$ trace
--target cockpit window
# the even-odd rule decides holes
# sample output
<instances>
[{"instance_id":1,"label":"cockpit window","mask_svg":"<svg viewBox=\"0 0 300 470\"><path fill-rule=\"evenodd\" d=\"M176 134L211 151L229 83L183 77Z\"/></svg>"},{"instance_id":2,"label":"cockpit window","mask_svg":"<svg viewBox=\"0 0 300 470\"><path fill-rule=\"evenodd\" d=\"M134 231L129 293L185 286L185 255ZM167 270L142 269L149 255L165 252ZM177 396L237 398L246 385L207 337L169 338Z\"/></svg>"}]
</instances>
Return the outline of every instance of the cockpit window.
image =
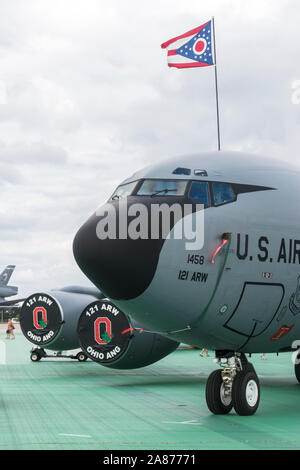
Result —
<instances>
[{"instance_id":1,"label":"cockpit window","mask_svg":"<svg viewBox=\"0 0 300 470\"><path fill-rule=\"evenodd\" d=\"M160 180L150 179L148 180L144 180L142 184L137 193L137 195L150 196L162 196L166 195L175 196L183 196L187 185L187 181L179 180Z\"/></svg>"},{"instance_id":2,"label":"cockpit window","mask_svg":"<svg viewBox=\"0 0 300 470\"><path fill-rule=\"evenodd\" d=\"M137 181L135 181L127 184L121 185L116 189L111 198L112 200L124 198L132 194L133 191L137 183Z\"/></svg>"},{"instance_id":3,"label":"cockpit window","mask_svg":"<svg viewBox=\"0 0 300 470\"><path fill-rule=\"evenodd\" d=\"M191 173L191 169L178 167L179 168L176 168L173 172L173 174L181 175L185 175L189 176Z\"/></svg>"},{"instance_id":4,"label":"cockpit window","mask_svg":"<svg viewBox=\"0 0 300 470\"><path fill-rule=\"evenodd\" d=\"M199 204L203 204L207 207L210 206L210 200L208 183L206 182L192 182L189 194L189 198Z\"/></svg>"},{"instance_id":5,"label":"cockpit window","mask_svg":"<svg viewBox=\"0 0 300 470\"><path fill-rule=\"evenodd\" d=\"M236 196L230 184L226 183L212 183L212 189L213 195L214 205L217 206L236 200Z\"/></svg>"}]
</instances>

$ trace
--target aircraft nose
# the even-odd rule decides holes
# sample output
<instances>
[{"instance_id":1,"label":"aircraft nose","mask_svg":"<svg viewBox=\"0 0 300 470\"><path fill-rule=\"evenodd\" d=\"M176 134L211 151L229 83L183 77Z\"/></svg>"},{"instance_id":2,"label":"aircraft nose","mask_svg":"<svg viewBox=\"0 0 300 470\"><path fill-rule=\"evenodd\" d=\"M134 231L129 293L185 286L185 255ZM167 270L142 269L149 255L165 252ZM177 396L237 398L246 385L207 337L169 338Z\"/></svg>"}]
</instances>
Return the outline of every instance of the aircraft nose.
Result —
<instances>
[{"instance_id":1,"label":"aircraft nose","mask_svg":"<svg viewBox=\"0 0 300 470\"><path fill-rule=\"evenodd\" d=\"M155 273L163 240L121 238L121 223L118 217L122 201L113 201L104 206L90 217L78 231L73 241L73 251L75 259L81 270L91 281L96 286L109 298L117 300L126 300L135 298L144 292L151 282ZM104 223L110 221L115 229L116 238L110 235L103 239L103 235L99 236L100 231L106 230ZM99 217L98 213L105 214Z\"/></svg>"}]
</instances>

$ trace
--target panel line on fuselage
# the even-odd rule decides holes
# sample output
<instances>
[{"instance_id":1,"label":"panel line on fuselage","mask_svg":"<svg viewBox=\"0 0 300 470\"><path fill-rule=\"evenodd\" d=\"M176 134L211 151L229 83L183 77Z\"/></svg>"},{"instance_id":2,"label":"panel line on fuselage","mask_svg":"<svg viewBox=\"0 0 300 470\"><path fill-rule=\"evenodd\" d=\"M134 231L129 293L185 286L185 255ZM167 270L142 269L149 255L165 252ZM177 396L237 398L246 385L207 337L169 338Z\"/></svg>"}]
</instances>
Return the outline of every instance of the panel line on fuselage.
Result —
<instances>
[{"instance_id":1,"label":"panel line on fuselage","mask_svg":"<svg viewBox=\"0 0 300 470\"><path fill-rule=\"evenodd\" d=\"M276 316L280 308L285 295L285 289L283 284L279 283L250 282L246 281L244 284L240 297L235 308L233 312L226 322L223 326L227 329L235 333L248 338L245 344L252 338L256 338L265 332L272 322ZM237 317L239 308L240 308L243 297L245 297L245 293L247 286L281 287L282 291L280 301L277 303L277 307L274 313L269 316L270 320L265 319L266 321L266 326L254 336L254 332L259 322L260 321L256 319L252 319L256 325L249 334L237 329L237 327L229 326L230 322L235 318L238 323L238 319ZM243 326L246 330L247 325L243 323ZM245 319L243 315L243 322ZM242 348L244 345L239 347Z\"/></svg>"},{"instance_id":2,"label":"panel line on fuselage","mask_svg":"<svg viewBox=\"0 0 300 470\"><path fill-rule=\"evenodd\" d=\"M206 314L213 300L220 282L223 274L228 257L230 247L231 243L231 239L229 239L227 244L227 248L224 257L224 261L219 273L213 292L209 301L203 312L201 313L200 317L195 320L191 325L193 327L198 326L198 322L202 320Z\"/></svg>"}]
</instances>

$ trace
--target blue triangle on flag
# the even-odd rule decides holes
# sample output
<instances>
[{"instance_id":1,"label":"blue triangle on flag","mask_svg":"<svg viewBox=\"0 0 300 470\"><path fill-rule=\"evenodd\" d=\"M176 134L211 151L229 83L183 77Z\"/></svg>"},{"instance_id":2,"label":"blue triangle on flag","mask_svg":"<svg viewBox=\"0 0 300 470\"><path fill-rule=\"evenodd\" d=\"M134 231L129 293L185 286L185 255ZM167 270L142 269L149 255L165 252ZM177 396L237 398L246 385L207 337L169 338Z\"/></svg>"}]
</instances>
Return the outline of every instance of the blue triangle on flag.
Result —
<instances>
[{"instance_id":1,"label":"blue triangle on flag","mask_svg":"<svg viewBox=\"0 0 300 470\"><path fill-rule=\"evenodd\" d=\"M212 25L210 20L204 27L187 42L177 49L176 53L191 60L202 63L206 65L214 65L213 51L212 46Z\"/></svg>"}]
</instances>

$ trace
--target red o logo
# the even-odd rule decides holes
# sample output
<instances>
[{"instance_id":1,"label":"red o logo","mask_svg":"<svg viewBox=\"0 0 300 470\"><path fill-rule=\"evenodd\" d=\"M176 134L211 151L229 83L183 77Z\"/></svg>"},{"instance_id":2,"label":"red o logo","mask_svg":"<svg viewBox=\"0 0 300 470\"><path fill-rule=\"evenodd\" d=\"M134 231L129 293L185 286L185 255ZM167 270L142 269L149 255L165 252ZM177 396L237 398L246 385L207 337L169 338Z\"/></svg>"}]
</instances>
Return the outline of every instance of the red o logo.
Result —
<instances>
[{"instance_id":1,"label":"red o logo","mask_svg":"<svg viewBox=\"0 0 300 470\"><path fill-rule=\"evenodd\" d=\"M43 307L36 307L33 311L33 323L36 329L44 329L47 324L47 310ZM40 312L41 312L42 316L41 320L39 321L38 317Z\"/></svg>"},{"instance_id":2,"label":"red o logo","mask_svg":"<svg viewBox=\"0 0 300 470\"><path fill-rule=\"evenodd\" d=\"M94 337L96 342L101 345L102 344L106 344L108 343L107 339L102 339L100 333L100 326L103 322L105 325L106 330L106 334L111 340L112 335L111 322L107 317L100 317L95 320L94 325Z\"/></svg>"}]
</instances>

